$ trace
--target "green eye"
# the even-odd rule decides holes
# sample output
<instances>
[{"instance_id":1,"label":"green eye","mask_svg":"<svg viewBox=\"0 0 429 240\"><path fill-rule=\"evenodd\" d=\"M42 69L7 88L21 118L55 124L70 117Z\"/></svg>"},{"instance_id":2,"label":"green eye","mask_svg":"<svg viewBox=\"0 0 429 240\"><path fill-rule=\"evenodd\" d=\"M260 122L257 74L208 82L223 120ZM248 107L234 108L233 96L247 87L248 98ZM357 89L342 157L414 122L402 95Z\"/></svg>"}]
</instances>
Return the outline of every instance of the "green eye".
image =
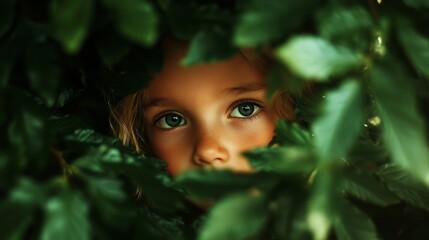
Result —
<instances>
[{"instance_id":1,"label":"green eye","mask_svg":"<svg viewBox=\"0 0 429 240\"><path fill-rule=\"evenodd\" d=\"M244 102L235 106L233 110L230 115L230 117L239 118L247 118L252 116L256 114L260 110L260 106L254 103L250 102Z\"/></svg>"},{"instance_id":2,"label":"green eye","mask_svg":"<svg viewBox=\"0 0 429 240\"><path fill-rule=\"evenodd\" d=\"M160 127L165 129L169 129L184 125L186 122L184 118L178 114L174 113L170 113L165 115L164 115L158 119L157 123L156 124Z\"/></svg>"}]
</instances>

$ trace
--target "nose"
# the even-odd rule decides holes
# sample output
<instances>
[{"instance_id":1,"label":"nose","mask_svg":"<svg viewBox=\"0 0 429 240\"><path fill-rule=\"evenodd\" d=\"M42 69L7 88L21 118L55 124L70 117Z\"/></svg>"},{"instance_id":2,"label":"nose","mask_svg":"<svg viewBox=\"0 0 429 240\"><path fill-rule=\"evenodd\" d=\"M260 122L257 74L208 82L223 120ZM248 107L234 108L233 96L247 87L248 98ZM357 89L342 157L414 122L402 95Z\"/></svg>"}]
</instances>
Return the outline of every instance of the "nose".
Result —
<instances>
[{"instance_id":1,"label":"nose","mask_svg":"<svg viewBox=\"0 0 429 240\"><path fill-rule=\"evenodd\" d=\"M230 158L230 154L226 147L223 143L222 138L223 140L221 133L213 130L209 130L207 131L202 131L196 135L196 139L193 157L193 161L198 165L204 165L206 164L214 166L218 166L224 164L228 162Z\"/></svg>"}]
</instances>

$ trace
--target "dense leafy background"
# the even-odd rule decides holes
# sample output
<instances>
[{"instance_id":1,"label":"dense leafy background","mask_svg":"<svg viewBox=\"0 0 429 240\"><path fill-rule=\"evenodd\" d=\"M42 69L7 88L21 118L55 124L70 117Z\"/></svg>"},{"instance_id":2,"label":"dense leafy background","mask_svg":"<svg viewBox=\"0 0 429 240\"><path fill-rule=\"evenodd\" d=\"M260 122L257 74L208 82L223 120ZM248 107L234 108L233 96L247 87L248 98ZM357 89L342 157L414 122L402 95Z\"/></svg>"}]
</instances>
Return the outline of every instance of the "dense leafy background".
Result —
<instances>
[{"instance_id":1,"label":"dense leafy background","mask_svg":"<svg viewBox=\"0 0 429 240\"><path fill-rule=\"evenodd\" d=\"M347 0L308 0L304 1L254 0L183 1L179 0L0 0L0 204L0 239L318 239L427 239L429 235L429 127L429 29L429 4L427 0L369 1ZM277 135L270 146L253 150L245 154L258 173L239 175L226 171L197 171L186 174L173 181L164 170L162 161L136 153L111 137L108 126L109 104L113 105L124 96L146 86L151 74L163 65L158 43L167 35L191 42L190 49L183 61L184 65L222 61L236 53L240 48L271 49L275 58L268 80L270 93L284 88L294 93L298 121L294 123L278 122ZM215 202L208 212L202 211L185 200L188 196ZM312 82L315 89L309 96L300 94L306 82Z\"/></svg>"}]
</instances>

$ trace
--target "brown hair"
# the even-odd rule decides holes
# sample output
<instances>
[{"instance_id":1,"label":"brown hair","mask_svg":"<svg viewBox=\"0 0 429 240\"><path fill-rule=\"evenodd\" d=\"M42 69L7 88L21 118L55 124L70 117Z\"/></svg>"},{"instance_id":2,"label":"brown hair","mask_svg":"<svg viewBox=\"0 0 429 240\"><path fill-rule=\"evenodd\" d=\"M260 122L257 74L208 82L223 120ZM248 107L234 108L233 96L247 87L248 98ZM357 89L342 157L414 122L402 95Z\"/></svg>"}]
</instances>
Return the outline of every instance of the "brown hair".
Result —
<instances>
[{"instance_id":1,"label":"brown hair","mask_svg":"<svg viewBox=\"0 0 429 240\"><path fill-rule=\"evenodd\" d=\"M120 139L124 145L133 147L138 152L150 152L150 146L146 139L144 128L144 116L143 107L147 99L147 89L143 89L127 96L115 107L111 111L109 122L114 135ZM291 96L285 91L276 91L271 100L273 112L277 119L283 119L289 121L294 121L295 117L293 103ZM245 49L240 51L243 56L247 59L266 76L273 58L269 51L258 52L252 49ZM167 45L169 47L178 43L177 42L173 43L169 42Z\"/></svg>"}]
</instances>

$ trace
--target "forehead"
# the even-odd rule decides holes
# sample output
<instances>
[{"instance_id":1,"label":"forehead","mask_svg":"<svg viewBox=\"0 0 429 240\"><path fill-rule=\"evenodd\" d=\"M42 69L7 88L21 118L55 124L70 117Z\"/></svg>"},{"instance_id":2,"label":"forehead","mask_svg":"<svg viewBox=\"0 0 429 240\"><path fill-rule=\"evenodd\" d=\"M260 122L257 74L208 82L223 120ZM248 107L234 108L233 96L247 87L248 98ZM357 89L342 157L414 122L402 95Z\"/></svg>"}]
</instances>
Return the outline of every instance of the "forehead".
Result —
<instances>
[{"instance_id":1,"label":"forehead","mask_svg":"<svg viewBox=\"0 0 429 240\"><path fill-rule=\"evenodd\" d=\"M238 54L229 60L222 62L207 64L201 64L188 67L183 67L180 63L187 51L186 46L174 46L166 49L165 54L165 61L162 70L156 75L149 85L148 92L150 97L167 96L177 92L181 92L198 91L203 89L215 91L227 88L246 85L265 85L263 73L241 54Z\"/></svg>"}]
</instances>

